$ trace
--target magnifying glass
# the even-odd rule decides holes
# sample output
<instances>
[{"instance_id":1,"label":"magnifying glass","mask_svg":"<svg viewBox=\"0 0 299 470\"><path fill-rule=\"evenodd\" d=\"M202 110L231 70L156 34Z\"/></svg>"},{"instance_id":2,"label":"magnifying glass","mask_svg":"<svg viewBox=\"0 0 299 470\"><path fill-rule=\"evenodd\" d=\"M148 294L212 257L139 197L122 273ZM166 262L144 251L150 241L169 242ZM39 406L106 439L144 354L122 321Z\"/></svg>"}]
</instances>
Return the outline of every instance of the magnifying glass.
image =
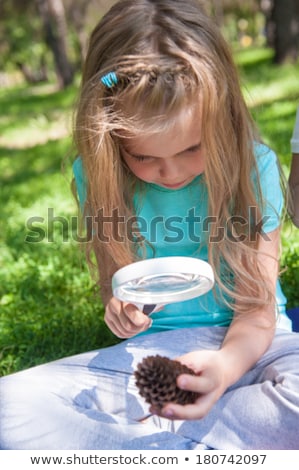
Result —
<instances>
[{"instance_id":1,"label":"magnifying glass","mask_svg":"<svg viewBox=\"0 0 299 470\"><path fill-rule=\"evenodd\" d=\"M174 256L149 259L135 262L118 270L112 277L112 287L113 295L120 300L135 304L140 310L149 315L158 310L164 305L191 299L202 295L209 291L214 285L214 276L212 268L210 264L202 260L191 257Z\"/></svg>"}]
</instances>

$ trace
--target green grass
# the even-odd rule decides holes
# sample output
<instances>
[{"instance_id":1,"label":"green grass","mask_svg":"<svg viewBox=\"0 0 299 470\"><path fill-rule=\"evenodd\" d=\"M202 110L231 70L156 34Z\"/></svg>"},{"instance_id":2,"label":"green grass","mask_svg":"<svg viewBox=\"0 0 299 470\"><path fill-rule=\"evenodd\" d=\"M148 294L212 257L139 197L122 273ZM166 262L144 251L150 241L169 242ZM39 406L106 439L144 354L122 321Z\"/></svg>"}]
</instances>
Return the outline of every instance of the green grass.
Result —
<instances>
[{"instance_id":1,"label":"green grass","mask_svg":"<svg viewBox=\"0 0 299 470\"><path fill-rule=\"evenodd\" d=\"M235 59L239 67L246 100L257 123L264 141L277 152L279 159L287 179L289 175L291 157L290 148L290 141L295 121L296 111L299 104L299 89L298 84L299 64L286 64L282 66L273 65L271 61L273 54L271 50L263 48L256 49L252 48L236 53ZM298 231L290 221L286 220L282 232L281 283L288 302L287 307L292 308L299 305L299 240Z\"/></svg>"},{"instance_id":2,"label":"green grass","mask_svg":"<svg viewBox=\"0 0 299 470\"><path fill-rule=\"evenodd\" d=\"M69 136L71 127L71 113L77 90L76 85L63 92L58 92L49 85L28 87L24 86L0 90L0 184L0 245L0 375L6 374L61 357L113 344L118 341L106 327L103 320L103 307L75 238L77 232L71 221L72 216L76 215L77 209L70 190L71 171L68 165L64 174L61 169L61 163L65 156L71 156L71 144ZM271 51L264 49L249 49L235 54L240 67L245 96L260 128L264 140L276 150L287 177L290 164L289 142L299 101L299 90L296 79L299 74L299 64L279 67L271 65ZM299 304L298 284L299 250L298 231L289 223L285 223L282 239L283 246L282 267L289 266L282 276L282 283L289 300L289 308ZM30 223L39 228L43 240L33 243L28 242L38 234L30 230ZM48 220L49 208L56 217L65 217L64 227L60 219Z\"/></svg>"},{"instance_id":3,"label":"green grass","mask_svg":"<svg viewBox=\"0 0 299 470\"><path fill-rule=\"evenodd\" d=\"M77 231L70 218L78 213L70 189L71 173L68 167L65 173L61 170L62 159L70 154L71 144L67 136L75 94L75 86L64 93L52 91L49 87L24 87L2 90L0 94L0 108L5 111L0 118L0 184L1 188L0 237L1 248L0 255L0 375L7 374L40 363L115 343L116 339L103 323L103 307L96 288L91 280L84 258L75 241ZM33 226L40 228L45 235L40 242L28 243L37 234L29 229ZM51 221L47 210L52 210L56 219ZM65 219L64 228L59 220L62 215Z\"/></svg>"}]
</instances>

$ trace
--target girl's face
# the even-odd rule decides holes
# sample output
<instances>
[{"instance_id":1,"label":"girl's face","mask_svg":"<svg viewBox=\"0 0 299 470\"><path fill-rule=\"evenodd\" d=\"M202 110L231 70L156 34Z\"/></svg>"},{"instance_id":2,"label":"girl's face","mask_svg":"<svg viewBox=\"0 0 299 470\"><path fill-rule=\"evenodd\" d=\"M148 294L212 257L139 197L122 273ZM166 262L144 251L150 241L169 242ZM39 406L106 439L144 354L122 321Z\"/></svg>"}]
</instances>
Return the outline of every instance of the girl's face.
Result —
<instances>
[{"instance_id":1,"label":"girl's face","mask_svg":"<svg viewBox=\"0 0 299 470\"><path fill-rule=\"evenodd\" d=\"M138 178L146 182L151 183L170 189L179 189L189 184L193 179L204 171L204 154L201 142L201 124L198 118L198 112L188 109L180 114L174 125L170 129L162 133L146 134L121 139L122 155L125 162L134 175Z\"/></svg>"}]
</instances>

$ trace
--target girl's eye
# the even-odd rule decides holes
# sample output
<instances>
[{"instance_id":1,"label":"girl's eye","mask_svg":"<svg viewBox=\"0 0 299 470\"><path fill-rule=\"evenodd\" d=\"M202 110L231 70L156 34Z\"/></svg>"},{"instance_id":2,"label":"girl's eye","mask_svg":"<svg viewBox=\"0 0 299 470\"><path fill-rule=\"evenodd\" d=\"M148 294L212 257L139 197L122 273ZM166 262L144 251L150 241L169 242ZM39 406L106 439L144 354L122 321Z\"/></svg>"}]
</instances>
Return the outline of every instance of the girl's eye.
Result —
<instances>
[{"instance_id":1,"label":"girl's eye","mask_svg":"<svg viewBox=\"0 0 299 470\"><path fill-rule=\"evenodd\" d=\"M148 157L146 156L133 154L131 153L127 150L123 148L122 151L125 155L126 155L131 159L135 160L137 162L145 162L143 161L148 160L152 157Z\"/></svg>"},{"instance_id":2,"label":"girl's eye","mask_svg":"<svg viewBox=\"0 0 299 470\"><path fill-rule=\"evenodd\" d=\"M147 157L134 155L135 156L132 156L133 159L139 162L141 162L145 161Z\"/></svg>"},{"instance_id":3,"label":"girl's eye","mask_svg":"<svg viewBox=\"0 0 299 470\"><path fill-rule=\"evenodd\" d=\"M131 159L132 157L135 161L140 162L147 162L145 163L153 161L154 157L138 155L131 155Z\"/></svg>"},{"instance_id":4,"label":"girl's eye","mask_svg":"<svg viewBox=\"0 0 299 470\"><path fill-rule=\"evenodd\" d=\"M189 148L188 151L189 152L193 153L198 152L201 148L201 144L197 144L199 145L196 145L192 147Z\"/></svg>"}]
</instances>

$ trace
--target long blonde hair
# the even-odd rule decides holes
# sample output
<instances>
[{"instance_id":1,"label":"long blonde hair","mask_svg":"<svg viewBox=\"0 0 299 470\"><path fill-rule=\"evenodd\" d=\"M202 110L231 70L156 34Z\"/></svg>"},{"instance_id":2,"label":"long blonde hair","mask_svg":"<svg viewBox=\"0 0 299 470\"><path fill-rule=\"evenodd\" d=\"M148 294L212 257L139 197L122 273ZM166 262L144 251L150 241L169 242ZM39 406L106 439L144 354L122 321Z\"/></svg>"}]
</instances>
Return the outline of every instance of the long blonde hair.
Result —
<instances>
[{"instance_id":1,"label":"long blonde hair","mask_svg":"<svg viewBox=\"0 0 299 470\"><path fill-rule=\"evenodd\" d=\"M253 188L252 175L256 168L253 145L259 138L243 98L237 72L229 49L216 25L196 0L122 0L113 6L97 25L92 34L83 72L81 91L77 109L74 136L78 151L82 159L87 181L87 198L85 206L85 215L97 217L99 210L112 222L105 225L105 234L100 237L94 235L99 231L96 222L91 228L92 238L87 247L87 255L90 263L92 251L96 256L96 263L105 302L109 299L111 276L116 269L136 260L136 243L131 243L125 233L126 223L117 226L122 242L118 241L114 235L116 220L120 215L126 220L134 214L132 199L138 182L122 161L118 135L122 132L130 132L135 135L141 132L160 132L172 126L180 112L188 106L199 104L201 109L202 141L206 153L205 174L209 205L209 214L216 222L210 225L210 240L216 239L220 227L226 227L233 232L236 227L228 227L228 222L235 214L248 221L243 234L237 233L240 241L236 242L228 235L218 242L209 244L209 261L213 267L218 284L234 300L242 301L239 309L246 311L268 301L270 296L258 266L256 244L258 234L250 232L248 207L257 207L257 218L261 216L262 201L260 187ZM100 78L113 71L118 82L111 87L104 86ZM242 300L234 290L234 278L242 287Z\"/></svg>"}]
</instances>

